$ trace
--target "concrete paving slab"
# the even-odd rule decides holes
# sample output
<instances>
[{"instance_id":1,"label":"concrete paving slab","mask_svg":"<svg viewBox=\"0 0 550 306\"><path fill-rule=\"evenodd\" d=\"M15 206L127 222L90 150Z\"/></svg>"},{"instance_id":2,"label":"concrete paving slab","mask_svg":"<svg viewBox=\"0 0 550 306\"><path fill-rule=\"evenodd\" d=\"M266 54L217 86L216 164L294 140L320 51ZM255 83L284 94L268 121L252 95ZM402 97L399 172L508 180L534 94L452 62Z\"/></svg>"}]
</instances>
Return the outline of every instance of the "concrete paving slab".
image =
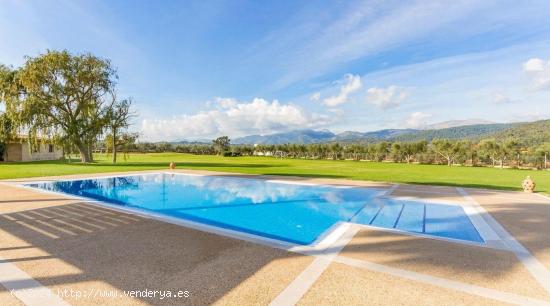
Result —
<instances>
[{"instance_id":1,"label":"concrete paving slab","mask_svg":"<svg viewBox=\"0 0 550 306\"><path fill-rule=\"evenodd\" d=\"M411 185L399 185L391 194L392 197L397 197L414 198L418 200L424 200L437 202L463 204L467 201L457 192L456 188L451 187L439 186Z\"/></svg>"},{"instance_id":2,"label":"concrete paving slab","mask_svg":"<svg viewBox=\"0 0 550 306\"><path fill-rule=\"evenodd\" d=\"M22 302L7 291L0 291L0 300L2 305L5 306L23 306L24 304Z\"/></svg>"},{"instance_id":3,"label":"concrete paving slab","mask_svg":"<svg viewBox=\"0 0 550 306\"><path fill-rule=\"evenodd\" d=\"M548 234L550 233L550 200L532 194L505 192L486 191L471 189L466 189L469 195L495 218L498 222L539 260L548 269L550 269L550 238Z\"/></svg>"},{"instance_id":4,"label":"concrete paving slab","mask_svg":"<svg viewBox=\"0 0 550 306\"><path fill-rule=\"evenodd\" d=\"M550 296L530 274L511 252L436 240L365 229L360 231L344 249L341 253L341 256L359 259L398 268L463 282L550 301Z\"/></svg>"},{"instance_id":5,"label":"concrete paving slab","mask_svg":"<svg viewBox=\"0 0 550 306\"><path fill-rule=\"evenodd\" d=\"M364 270L337 263L333 263L321 276L311 289L297 305L503 305L503 303L477 296L467 294L426 284L422 284L381 273Z\"/></svg>"}]
</instances>

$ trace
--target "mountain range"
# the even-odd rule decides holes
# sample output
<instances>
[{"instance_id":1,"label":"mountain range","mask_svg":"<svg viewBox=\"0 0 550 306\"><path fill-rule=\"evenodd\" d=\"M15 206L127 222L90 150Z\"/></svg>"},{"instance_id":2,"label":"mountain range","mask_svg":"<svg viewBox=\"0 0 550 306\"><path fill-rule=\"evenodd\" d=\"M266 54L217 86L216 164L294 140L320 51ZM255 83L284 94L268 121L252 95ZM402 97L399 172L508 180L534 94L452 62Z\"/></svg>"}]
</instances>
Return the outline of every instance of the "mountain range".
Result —
<instances>
[{"instance_id":1,"label":"mountain range","mask_svg":"<svg viewBox=\"0 0 550 306\"><path fill-rule=\"evenodd\" d=\"M503 132L516 127L522 126L525 123L489 123L465 124L461 125L462 121L450 121L433 125L437 128L419 129L386 129L368 132L347 131L340 133L334 133L328 130L296 130L288 132L265 135L252 135L234 139L233 138L232 143L237 144L279 144L290 143L303 144L333 142L358 142L367 143L383 141L401 141L403 142L425 140L430 141L436 138L459 139L478 139L495 135L499 132ZM511 132L508 134L515 134Z\"/></svg>"},{"instance_id":2,"label":"mountain range","mask_svg":"<svg viewBox=\"0 0 550 306\"><path fill-rule=\"evenodd\" d=\"M484 138L493 138L501 140L513 138L527 145L538 144L545 142L550 142L550 120L543 120L531 122L515 123L494 123L480 119L470 119L468 120L454 120L433 124L421 129L386 129L366 132L346 131L339 133L334 133L329 130L317 130L307 129L264 135L253 135L232 139L231 144L284 144L288 143L303 144L335 142L348 143L373 143L383 141L397 141L404 142L425 140L430 141L437 138L478 140ZM184 141L171 142L175 144L211 144L210 140Z\"/></svg>"}]
</instances>

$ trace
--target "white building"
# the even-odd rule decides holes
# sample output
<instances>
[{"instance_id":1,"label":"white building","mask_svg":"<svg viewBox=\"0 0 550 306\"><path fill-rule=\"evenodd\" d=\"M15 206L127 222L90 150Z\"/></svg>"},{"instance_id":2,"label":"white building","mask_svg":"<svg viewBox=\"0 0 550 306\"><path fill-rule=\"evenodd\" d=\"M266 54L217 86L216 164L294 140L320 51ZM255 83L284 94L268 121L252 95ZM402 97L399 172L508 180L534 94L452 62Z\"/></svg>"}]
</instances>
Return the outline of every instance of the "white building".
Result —
<instances>
[{"instance_id":1,"label":"white building","mask_svg":"<svg viewBox=\"0 0 550 306\"><path fill-rule=\"evenodd\" d=\"M4 151L0 157L0 161L13 162L27 161L50 160L56 160L61 158L63 154L62 149L57 147L50 143L41 143L37 149L33 151L29 150L29 144L26 142L10 142L5 145Z\"/></svg>"}]
</instances>

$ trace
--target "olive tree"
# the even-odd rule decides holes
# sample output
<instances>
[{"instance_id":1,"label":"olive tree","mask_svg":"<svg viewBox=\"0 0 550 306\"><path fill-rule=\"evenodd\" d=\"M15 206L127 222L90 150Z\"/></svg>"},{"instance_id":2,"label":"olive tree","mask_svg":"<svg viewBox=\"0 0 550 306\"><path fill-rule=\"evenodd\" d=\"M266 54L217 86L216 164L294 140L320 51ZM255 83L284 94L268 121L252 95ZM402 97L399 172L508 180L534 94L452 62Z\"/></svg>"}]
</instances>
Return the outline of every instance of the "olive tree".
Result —
<instances>
[{"instance_id":1,"label":"olive tree","mask_svg":"<svg viewBox=\"0 0 550 306\"><path fill-rule=\"evenodd\" d=\"M424 141L412 142L402 144L401 149L403 155L406 160L407 163L410 163L414 156L418 154L425 153L427 150L427 141L423 140Z\"/></svg>"},{"instance_id":2,"label":"olive tree","mask_svg":"<svg viewBox=\"0 0 550 306\"><path fill-rule=\"evenodd\" d=\"M403 158L404 152L404 144L397 142L393 142L390 149L390 155L392 159L396 162L401 162L404 157Z\"/></svg>"},{"instance_id":3,"label":"olive tree","mask_svg":"<svg viewBox=\"0 0 550 306\"><path fill-rule=\"evenodd\" d=\"M542 169L547 169L548 157L549 155L550 157L550 143L544 143L540 145L535 149L536 156L542 157L543 163Z\"/></svg>"},{"instance_id":4,"label":"olive tree","mask_svg":"<svg viewBox=\"0 0 550 306\"><path fill-rule=\"evenodd\" d=\"M493 139L485 139L480 142L479 147L480 153L490 159L492 163L493 168L494 167L500 155L503 150L499 143L498 143Z\"/></svg>"},{"instance_id":5,"label":"olive tree","mask_svg":"<svg viewBox=\"0 0 550 306\"><path fill-rule=\"evenodd\" d=\"M446 160L448 166L451 166L458 157L465 154L466 149L464 143L460 141L451 141L447 139L436 139L432 141L432 149L440 156Z\"/></svg>"},{"instance_id":6,"label":"olive tree","mask_svg":"<svg viewBox=\"0 0 550 306\"><path fill-rule=\"evenodd\" d=\"M512 139L508 139L501 145L500 156L500 168L503 168L505 161L511 157L515 157L519 161L517 162L519 165L519 162L520 146L518 142Z\"/></svg>"}]
</instances>

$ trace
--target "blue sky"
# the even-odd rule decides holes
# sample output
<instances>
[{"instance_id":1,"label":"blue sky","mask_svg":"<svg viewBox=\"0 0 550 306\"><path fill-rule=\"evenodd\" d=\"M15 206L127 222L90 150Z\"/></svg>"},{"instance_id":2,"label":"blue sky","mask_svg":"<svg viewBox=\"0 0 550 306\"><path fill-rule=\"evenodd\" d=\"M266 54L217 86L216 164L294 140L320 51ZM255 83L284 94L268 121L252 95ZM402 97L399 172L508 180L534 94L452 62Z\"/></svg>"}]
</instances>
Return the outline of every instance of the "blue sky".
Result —
<instances>
[{"instance_id":1,"label":"blue sky","mask_svg":"<svg viewBox=\"0 0 550 306\"><path fill-rule=\"evenodd\" d=\"M132 129L141 132L143 140L203 139L221 135L234 137L251 134L264 134L302 128L367 131L385 128L422 128L435 122L475 118L498 122L550 119L550 1L181 1L32 1L0 0L0 63L19 66L27 55L34 56L48 49L67 49L74 53L87 52L111 59L119 74L119 96L133 96L139 115Z\"/></svg>"}]
</instances>

